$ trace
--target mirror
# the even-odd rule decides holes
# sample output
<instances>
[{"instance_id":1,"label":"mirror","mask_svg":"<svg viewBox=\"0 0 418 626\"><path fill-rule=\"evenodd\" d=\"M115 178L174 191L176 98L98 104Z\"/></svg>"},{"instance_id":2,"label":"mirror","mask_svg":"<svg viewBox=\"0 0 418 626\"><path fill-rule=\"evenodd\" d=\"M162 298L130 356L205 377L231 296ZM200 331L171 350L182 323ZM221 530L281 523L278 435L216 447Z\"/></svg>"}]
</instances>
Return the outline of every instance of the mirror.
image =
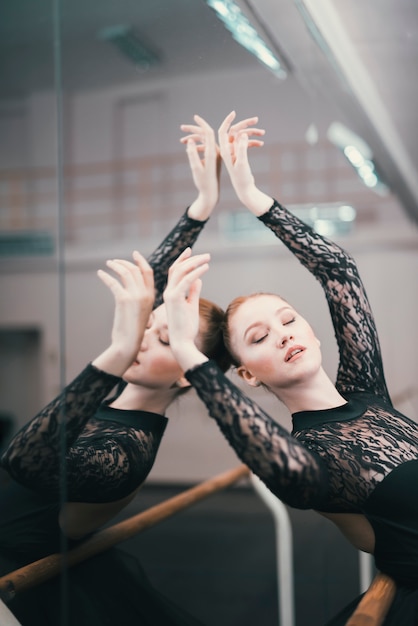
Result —
<instances>
[{"instance_id":1,"label":"mirror","mask_svg":"<svg viewBox=\"0 0 418 626\"><path fill-rule=\"evenodd\" d=\"M355 217L356 231L378 224L408 224L407 217L395 195L382 196L364 186L336 147L327 138L327 131L335 120L352 127L326 60L295 7L263 1L257 7L242 1L239 6L289 70L283 81L234 40L229 31L205 2L190 0L135 2L131 1L77 2L59 1L51 7L45 1L21 11L11 2L3 3L1 33L3 50L1 93L2 258L6 290L20 291L15 286L28 268L39 276L38 300L30 306L31 316L24 304L29 297L22 286L22 302L9 303L19 311L5 310L3 326L18 324L33 336L40 331L39 350L43 365L35 369L43 379L36 383L33 406L54 395L63 380L58 369L65 368L64 378L70 377L102 346L108 332L109 319L104 314L94 321L98 332L93 340L90 320L80 321L81 310L72 304L91 293L110 316L107 298L93 273L109 253L129 254L130 249L142 245L145 253L158 243L193 197L194 189L180 140L180 125L198 112L216 127L232 108L242 117L257 114L267 131L265 151L253 152L254 169L263 187L309 218L312 204L324 227L333 230L328 218L340 210ZM224 251L238 235L240 241L254 240L254 224L245 218L224 174L220 209L204 230L209 244L225 239ZM19 425L29 412L26 407L18 410ZM41 311L46 298L50 305L47 317ZM350 230L353 224L345 219L339 222ZM20 272L6 277L9 268ZM60 342L65 346L65 357L61 356ZM350 33L355 23L346 22ZM346 204L355 208L347 213Z\"/></svg>"}]
</instances>

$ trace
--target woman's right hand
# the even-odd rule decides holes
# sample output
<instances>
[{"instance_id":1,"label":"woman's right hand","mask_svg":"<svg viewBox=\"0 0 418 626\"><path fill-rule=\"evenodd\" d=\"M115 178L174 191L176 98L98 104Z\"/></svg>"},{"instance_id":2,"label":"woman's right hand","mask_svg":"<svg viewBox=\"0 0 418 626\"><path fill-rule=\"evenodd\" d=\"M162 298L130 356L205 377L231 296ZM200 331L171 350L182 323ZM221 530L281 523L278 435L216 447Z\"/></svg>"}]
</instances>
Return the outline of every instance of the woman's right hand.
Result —
<instances>
[{"instance_id":1,"label":"woman's right hand","mask_svg":"<svg viewBox=\"0 0 418 626\"><path fill-rule=\"evenodd\" d=\"M258 121L258 117L248 118L236 123L232 124L237 115L233 110L223 121L218 131L219 144L221 156L229 175L235 191L240 201L253 213L258 216L266 212L272 206L273 198L257 189L248 158L248 147L258 147L265 144L262 140L252 138L264 136L265 131L254 126Z\"/></svg>"},{"instance_id":2,"label":"woman's right hand","mask_svg":"<svg viewBox=\"0 0 418 626\"><path fill-rule=\"evenodd\" d=\"M109 373L119 376L123 374L137 356L154 302L155 295L153 271L147 261L139 252L135 251L133 255L134 263L123 259L107 260L106 265L112 273L102 270L98 270L98 276L113 294L115 305L114 316L111 337L111 345L98 357L93 361L93 365Z\"/></svg>"}]
</instances>

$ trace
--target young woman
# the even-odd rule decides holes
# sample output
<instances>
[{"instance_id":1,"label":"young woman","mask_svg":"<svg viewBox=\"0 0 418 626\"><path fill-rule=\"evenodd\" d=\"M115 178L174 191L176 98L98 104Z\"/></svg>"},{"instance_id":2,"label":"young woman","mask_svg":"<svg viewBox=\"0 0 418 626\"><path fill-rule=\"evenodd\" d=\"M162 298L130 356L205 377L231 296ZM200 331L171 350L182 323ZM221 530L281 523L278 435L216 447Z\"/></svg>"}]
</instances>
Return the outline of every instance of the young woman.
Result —
<instances>
[{"instance_id":1,"label":"young woman","mask_svg":"<svg viewBox=\"0 0 418 626\"><path fill-rule=\"evenodd\" d=\"M2 457L2 467L11 478L0 493L0 575L4 575L28 563L76 544L114 516L133 499L152 468L167 421L165 414L169 406L189 385L169 346L165 306L160 304L169 266L184 248L193 244L217 202L219 163L214 133L202 118L195 117L204 141L203 159L198 156L199 145L189 155L194 182L199 192L197 198L147 262L137 251L133 253L133 262L121 259L107 261L108 271L99 270L99 277L112 293L116 304L110 345L85 368L63 391L16 434ZM114 548L71 569L68 573L68 605L63 616L58 581L53 580L16 596L9 606L23 626L64 624L68 626L160 625L182 625L199 623L162 597L149 584L138 563L121 550ZM201 299L196 341L203 353L214 359L222 370L228 369L229 361L224 352L220 328L224 311L208 301ZM111 400L106 400L113 388L123 381L117 394Z\"/></svg>"},{"instance_id":2,"label":"young woman","mask_svg":"<svg viewBox=\"0 0 418 626\"><path fill-rule=\"evenodd\" d=\"M256 187L247 156L248 138L246 129L257 120L248 120L232 125L235 116L232 112L219 128L220 151L235 190L241 202L277 236L321 283L328 303L339 349L338 373L335 385L322 367L320 343L309 323L289 302L277 295L261 293L235 299L227 308L224 338L239 376L251 386L262 385L285 404L292 416L293 430L289 433L244 394L199 349L194 340L198 328L197 303L203 274L208 270L209 254L192 256L190 250L184 251L170 270L164 297L167 308L171 347L182 369L237 454L265 483L275 495L290 506L321 512L338 524L355 546L373 554L377 568L397 582L397 594L384 625L418 626L418 499L415 494L418 481L418 425L394 408L386 386L378 338L371 308L353 258L336 244L321 236ZM344 624L354 609L357 599L329 624ZM195 127L188 127L188 137L195 138L199 133Z\"/></svg>"}]
</instances>

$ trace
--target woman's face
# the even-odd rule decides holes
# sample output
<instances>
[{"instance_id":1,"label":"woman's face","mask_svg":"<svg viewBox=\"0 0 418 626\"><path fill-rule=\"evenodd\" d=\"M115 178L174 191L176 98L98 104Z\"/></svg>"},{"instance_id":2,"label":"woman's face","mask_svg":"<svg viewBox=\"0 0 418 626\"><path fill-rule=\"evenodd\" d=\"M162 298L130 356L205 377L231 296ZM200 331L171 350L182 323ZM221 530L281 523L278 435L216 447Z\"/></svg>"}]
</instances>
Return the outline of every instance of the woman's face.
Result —
<instances>
[{"instance_id":1,"label":"woman's face","mask_svg":"<svg viewBox=\"0 0 418 626\"><path fill-rule=\"evenodd\" d=\"M146 328L141 346L136 359L123 376L124 380L131 383L152 388L170 388L182 377L183 373L174 356L171 350L169 342L167 319L165 305L161 305L152 312Z\"/></svg>"},{"instance_id":2,"label":"woman's face","mask_svg":"<svg viewBox=\"0 0 418 626\"><path fill-rule=\"evenodd\" d=\"M241 364L237 371L241 377L251 385L262 383L268 386L272 391L306 382L320 369L322 360L319 342L309 324L286 301L275 295L262 294L250 298L241 304L229 320L232 351L239 357Z\"/></svg>"}]
</instances>

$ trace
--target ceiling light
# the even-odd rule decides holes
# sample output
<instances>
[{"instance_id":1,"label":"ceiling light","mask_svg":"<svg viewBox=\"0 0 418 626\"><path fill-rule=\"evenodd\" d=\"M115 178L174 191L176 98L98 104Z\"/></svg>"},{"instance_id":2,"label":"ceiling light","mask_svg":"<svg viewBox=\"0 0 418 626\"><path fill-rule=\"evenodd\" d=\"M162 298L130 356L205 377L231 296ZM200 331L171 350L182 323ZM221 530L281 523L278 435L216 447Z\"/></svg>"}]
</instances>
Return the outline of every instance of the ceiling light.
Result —
<instances>
[{"instance_id":1,"label":"ceiling light","mask_svg":"<svg viewBox=\"0 0 418 626\"><path fill-rule=\"evenodd\" d=\"M286 78L287 74L283 60L272 50L258 33L236 3L232 0L205 0L209 7L214 10L217 16L231 33L233 38L242 46L252 54L278 77L282 79Z\"/></svg>"},{"instance_id":2,"label":"ceiling light","mask_svg":"<svg viewBox=\"0 0 418 626\"><path fill-rule=\"evenodd\" d=\"M387 194L389 190L387 185L383 181L378 173L376 165L373 159L373 154L369 146L364 140L342 124L338 122L333 122L328 129L327 134L328 139L332 143L340 150L366 186L383 195Z\"/></svg>"},{"instance_id":3,"label":"ceiling light","mask_svg":"<svg viewBox=\"0 0 418 626\"><path fill-rule=\"evenodd\" d=\"M160 60L159 56L146 44L142 40L132 27L124 25L118 25L103 29L98 34L98 38L102 40L110 43L116 46L121 53L133 63L147 69L151 66L157 64Z\"/></svg>"}]
</instances>

